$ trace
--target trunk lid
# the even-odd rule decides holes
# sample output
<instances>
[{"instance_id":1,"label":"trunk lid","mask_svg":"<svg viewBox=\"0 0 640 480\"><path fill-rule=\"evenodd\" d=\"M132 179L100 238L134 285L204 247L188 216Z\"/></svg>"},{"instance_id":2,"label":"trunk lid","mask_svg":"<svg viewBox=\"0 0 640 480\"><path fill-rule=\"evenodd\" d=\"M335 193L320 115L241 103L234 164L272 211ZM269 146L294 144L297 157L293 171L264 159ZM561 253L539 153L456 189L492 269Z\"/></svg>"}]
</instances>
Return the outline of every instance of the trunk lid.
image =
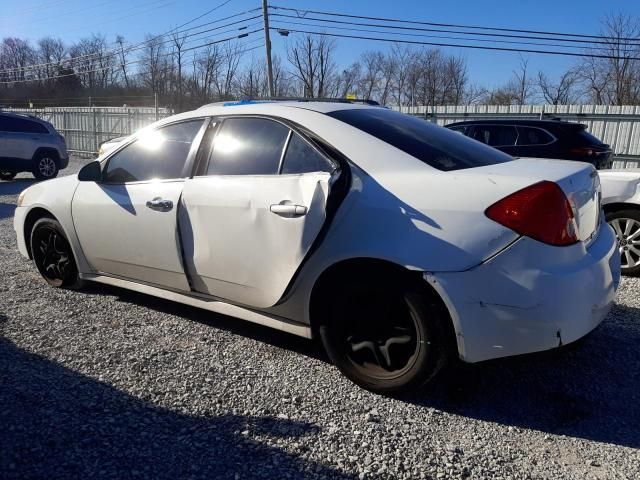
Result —
<instances>
[{"instance_id":1,"label":"trunk lid","mask_svg":"<svg viewBox=\"0 0 640 480\"><path fill-rule=\"evenodd\" d=\"M522 158L510 162L469 170L458 172L460 174L482 175L500 179L502 183L506 181L513 183L513 192L530 185L545 180L554 182L560 186L572 207L578 230L578 237L580 241L590 245L598 230L601 218L601 189L600 182L596 169L590 164L573 161Z\"/></svg>"}]
</instances>

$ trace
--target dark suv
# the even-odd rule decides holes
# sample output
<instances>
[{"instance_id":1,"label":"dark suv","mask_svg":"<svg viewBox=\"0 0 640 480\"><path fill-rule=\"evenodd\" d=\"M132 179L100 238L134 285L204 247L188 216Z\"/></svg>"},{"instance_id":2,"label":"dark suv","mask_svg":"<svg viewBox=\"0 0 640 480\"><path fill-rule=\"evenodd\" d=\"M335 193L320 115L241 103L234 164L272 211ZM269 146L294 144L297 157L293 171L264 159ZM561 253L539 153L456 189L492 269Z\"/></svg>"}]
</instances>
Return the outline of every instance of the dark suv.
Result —
<instances>
[{"instance_id":1,"label":"dark suv","mask_svg":"<svg viewBox=\"0 0 640 480\"><path fill-rule=\"evenodd\" d=\"M560 159L581 161L593 164L598 169L612 168L612 151L609 145L603 143L586 130L586 125L558 120L516 120L497 119L490 120L465 121L450 124L445 127L461 133L467 136L498 149L515 157L531 157Z\"/></svg>"}]
</instances>

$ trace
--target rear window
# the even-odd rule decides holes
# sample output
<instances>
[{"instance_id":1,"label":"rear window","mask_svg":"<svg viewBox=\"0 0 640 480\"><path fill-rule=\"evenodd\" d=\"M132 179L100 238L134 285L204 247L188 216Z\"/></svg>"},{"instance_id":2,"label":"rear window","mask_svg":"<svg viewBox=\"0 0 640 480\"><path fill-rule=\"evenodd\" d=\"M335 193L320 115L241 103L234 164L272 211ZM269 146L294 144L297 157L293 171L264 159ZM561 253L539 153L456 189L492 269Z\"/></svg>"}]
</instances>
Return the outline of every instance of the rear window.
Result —
<instances>
[{"instance_id":1,"label":"rear window","mask_svg":"<svg viewBox=\"0 0 640 480\"><path fill-rule=\"evenodd\" d=\"M343 110L332 112L328 115L363 131L395 147L425 163L439 170L448 171L477 167L510 161L512 157L504 153L475 141L448 129L437 126L423 119L381 108Z\"/></svg>"},{"instance_id":2,"label":"rear window","mask_svg":"<svg viewBox=\"0 0 640 480\"><path fill-rule=\"evenodd\" d=\"M596 137L589 133L586 129L583 129L578 132L577 136L583 141L589 144L594 145L603 145L603 142Z\"/></svg>"}]
</instances>

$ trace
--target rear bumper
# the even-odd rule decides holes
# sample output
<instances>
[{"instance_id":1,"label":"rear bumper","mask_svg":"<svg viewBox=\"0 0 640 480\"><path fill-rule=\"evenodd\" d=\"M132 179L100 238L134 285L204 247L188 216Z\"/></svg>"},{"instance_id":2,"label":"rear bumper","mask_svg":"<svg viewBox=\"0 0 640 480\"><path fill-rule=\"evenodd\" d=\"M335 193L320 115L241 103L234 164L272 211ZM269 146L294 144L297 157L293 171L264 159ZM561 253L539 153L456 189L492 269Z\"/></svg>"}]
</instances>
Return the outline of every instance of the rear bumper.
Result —
<instances>
[{"instance_id":1,"label":"rear bumper","mask_svg":"<svg viewBox=\"0 0 640 480\"><path fill-rule=\"evenodd\" d=\"M604 319L613 304L620 277L620 261L614 233L605 223L600 229L598 237L586 250L582 243L567 247L551 247L528 238L521 238L504 251L478 267L464 272L425 274L425 277L440 294L448 307L456 330L459 355L467 363L552 349L577 340L591 331Z\"/></svg>"}]
</instances>

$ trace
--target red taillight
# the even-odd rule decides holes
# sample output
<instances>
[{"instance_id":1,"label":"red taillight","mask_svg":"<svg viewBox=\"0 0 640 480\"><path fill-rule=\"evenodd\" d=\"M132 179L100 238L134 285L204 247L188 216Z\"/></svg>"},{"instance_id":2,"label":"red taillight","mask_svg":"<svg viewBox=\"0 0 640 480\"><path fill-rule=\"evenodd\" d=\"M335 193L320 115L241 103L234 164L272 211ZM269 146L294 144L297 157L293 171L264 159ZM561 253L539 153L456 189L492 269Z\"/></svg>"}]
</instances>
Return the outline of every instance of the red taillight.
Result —
<instances>
[{"instance_id":1,"label":"red taillight","mask_svg":"<svg viewBox=\"0 0 640 480\"><path fill-rule=\"evenodd\" d=\"M577 147L579 148L574 148L570 150L570 153L581 156L591 156L597 153L594 149L587 147Z\"/></svg>"},{"instance_id":2,"label":"red taillight","mask_svg":"<svg viewBox=\"0 0 640 480\"><path fill-rule=\"evenodd\" d=\"M487 217L521 234L548 244L560 246L569 245L578 241L576 225L572 208L562 189L555 183L548 181L543 181L520 190L495 203L485 211Z\"/></svg>"}]
</instances>

